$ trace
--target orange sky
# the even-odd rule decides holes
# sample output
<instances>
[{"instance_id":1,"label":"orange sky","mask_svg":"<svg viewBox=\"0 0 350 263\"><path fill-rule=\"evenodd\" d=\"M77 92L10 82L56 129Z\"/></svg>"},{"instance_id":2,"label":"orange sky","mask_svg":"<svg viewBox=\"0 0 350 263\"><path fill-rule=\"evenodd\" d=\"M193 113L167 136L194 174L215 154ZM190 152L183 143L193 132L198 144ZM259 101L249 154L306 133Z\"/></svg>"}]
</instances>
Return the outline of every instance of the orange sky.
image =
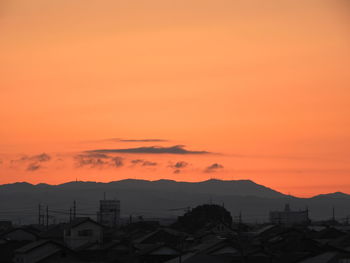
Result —
<instances>
[{"instance_id":1,"label":"orange sky","mask_svg":"<svg viewBox=\"0 0 350 263\"><path fill-rule=\"evenodd\" d=\"M250 179L283 192L301 196L337 191L350 192L350 4L345 0L109 0L98 1L87 0L6 0L0 2L0 184L18 181L58 183L73 180L111 181L129 177L151 179L167 178L176 180L197 181L215 177L223 179ZM187 151L208 151L206 154L109 153L101 159L84 151L100 149L124 149L157 146L166 148L184 144ZM162 139L167 141L136 141L107 140L110 138L133 139ZM122 163L117 167L112 163L115 157L121 157ZM174 166L177 162L187 163L180 170Z\"/></svg>"}]
</instances>

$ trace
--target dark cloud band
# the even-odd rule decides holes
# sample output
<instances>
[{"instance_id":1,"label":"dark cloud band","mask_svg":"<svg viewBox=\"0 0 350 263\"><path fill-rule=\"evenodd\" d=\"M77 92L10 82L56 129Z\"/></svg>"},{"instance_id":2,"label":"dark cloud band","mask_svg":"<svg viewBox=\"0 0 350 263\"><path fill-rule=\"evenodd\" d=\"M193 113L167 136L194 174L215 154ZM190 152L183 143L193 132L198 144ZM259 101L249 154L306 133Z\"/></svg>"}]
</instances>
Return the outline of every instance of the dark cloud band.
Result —
<instances>
[{"instance_id":1,"label":"dark cloud band","mask_svg":"<svg viewBox=\"0 0 350 263\"><path fill-rule=\"evenodd\" d=\"M96 153L129 153L148 154L183 154L181 155L188 154L209 154L209 152L205 151L192 151L184 149L184 145L175 145L177 146L165 147L154 146L148 147L129 148L121 149L100 149L89 151L87 152Z\"/></svg>"},{"instance_id":2,"label":"dark cloud band","mask_svg":"<svg viewBox=\"0 0 350 263\"><path fill-rule=\"evenodd\" d=\"M113 138L109 138L111 139L107 139L104 141L108 141L123 142L166 142L169 140L159 139L129 139Z\"/></svg>"}]
</instances>

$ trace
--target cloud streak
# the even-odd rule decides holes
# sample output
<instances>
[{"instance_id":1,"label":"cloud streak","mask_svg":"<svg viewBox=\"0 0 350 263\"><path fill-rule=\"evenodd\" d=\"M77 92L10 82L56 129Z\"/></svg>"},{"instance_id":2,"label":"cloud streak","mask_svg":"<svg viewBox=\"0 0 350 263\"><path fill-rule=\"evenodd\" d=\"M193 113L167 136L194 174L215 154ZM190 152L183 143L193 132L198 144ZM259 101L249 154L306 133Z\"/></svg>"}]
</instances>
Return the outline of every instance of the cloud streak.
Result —
<instances>
[{"instance_id":1,"label":"cloud streak","mask_svg":"<svg viewBox=\"0 0 350 263\"><path fill-rule=\"evenodd\" d=\"M181 155L192 154L209 154L209 152L205 151L193 151L184 149L184 145L174 145L176 146L166 147L157 146L145 147L130 148L118 149L100 149L89 151L87 152L96 153L122 153L141 154L177 154Z\"/></svg>"},{"instance_id":2,"label":"cloud streak","mask_svg":"<svg viewBox=\"0 0 350 263\"><path fill-rule=\"evenodd\" d=\"M136 159L129 161L134 165L149 166L156 166L159 164L155 162L154 162L141 159Z\"/></svg>"},{"instance_id":3,"label":"cloud streak","mask_svg":"<svg viewBox=\"0 0 350 263\"><path fill-rule=\"evenodd\" d=\"M115 138L112 138L104 140L106 141L123 142L166 142L169 140L161 139L151 139L153 138L149 139L129 139Z\"/></svg>"},{"instance_id":4,"label":"cloud streak","mask_svg":"<svg viewBox=\"0 0 350 263\"><path fill-rule=\"evenodd\" d=\"M36 162L47 162L51 160L52 159L51 156L45 153L41 153L43 154L28 156L29 155L25 155L20 158L15 160L11 160L11 163L17 163L29 161Z\"/></svg>"},{"instance_id":5,"label":"cloud streak","mask_svg":"<svg viewBox=\"0 0 350 263\"><path fill-rule=\"evenodd\" d=\"M99 153L90 153L86 154L80 154L74 157L74 160L76 164L76 167L81 168L79 167L99 168L114 167L118 168L123 166L124 165L122 157L117 157L119 156L113 157L109 156L105 154Z\"/></svg>"},{"instance_id":6,"label":"cloud streak","mask_svg":"<svg viewBox=\"0 0 350 263\"><path fill-rule=\"evenodd\" d=\"M49 162L52 158L51 156L45 153L41 153L43 154L33 155L31 156L25 155L18 159L12 160L10 162L12 167L20 166L28 164L27 165L26 171L30 171L31 172L36 171L42 168L43 168L42 163L44 163Z\"/></svg>"}]
</instances>

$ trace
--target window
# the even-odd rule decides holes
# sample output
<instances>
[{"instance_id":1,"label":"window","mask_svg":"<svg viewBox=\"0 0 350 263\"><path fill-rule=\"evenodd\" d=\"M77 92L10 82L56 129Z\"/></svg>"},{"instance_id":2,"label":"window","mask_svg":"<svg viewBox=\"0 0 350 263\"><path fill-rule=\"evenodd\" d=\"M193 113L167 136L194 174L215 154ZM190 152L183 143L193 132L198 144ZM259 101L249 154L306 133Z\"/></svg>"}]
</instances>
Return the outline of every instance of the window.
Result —
<instances>
[{"instance_id":1,"label":"window","mask_svg":"<svg viewBox=\"0 0 350 263\"><path fill-rule=\"evenodd\" d=\"M81 236L92 236L93 234L93 230L91 229L86 229L78 231L78 235Z\"/></svg>"}]
</instances>

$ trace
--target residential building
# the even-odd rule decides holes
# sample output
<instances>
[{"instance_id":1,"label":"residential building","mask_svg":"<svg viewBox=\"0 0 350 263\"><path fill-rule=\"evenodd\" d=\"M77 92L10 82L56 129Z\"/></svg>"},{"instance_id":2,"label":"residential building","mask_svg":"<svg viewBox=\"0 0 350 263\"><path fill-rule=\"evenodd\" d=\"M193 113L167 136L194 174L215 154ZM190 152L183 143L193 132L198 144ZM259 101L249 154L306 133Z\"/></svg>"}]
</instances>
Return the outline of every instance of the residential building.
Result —
<instances>
[{"instance_id":1,"label":"residential building","mask_svg":"<svg viewBox=\"0 0 350 263\"><path fill-rule=\"evenodd\" d=\"M97 221L102 225L110 227L114 227L120 224L120 201L118 200L107 200L103 199L105 200L100 200L100 209L97 213Z\"/></svg>"},{"instance_id":2,"label":"residential building","mask_svg":"<svg viewBox=\"0 0 350 263\"><path fill-rule=\"evenodd\" d=\"M64 241L67 246L72 249L75 249L88 244L97 243L103 243L103 226L93 220L89 218L77 218L71 222L64 230Z\"/></svg>"},{"instance_id":3,"label":"residential building","mask_svg":"<svg viewBox=\"0 0 350 263\"><path fill-rule=\"evenodd\" d=\"M289 204L286 204L285 207L284 211L271 211L270 214L270 221L272 224L289 225L287 226L294 225L298 225L305 224L309 223L308 209L304 210L296 211L292 211L290 208Z\"/></svg>"}]
</instances>

